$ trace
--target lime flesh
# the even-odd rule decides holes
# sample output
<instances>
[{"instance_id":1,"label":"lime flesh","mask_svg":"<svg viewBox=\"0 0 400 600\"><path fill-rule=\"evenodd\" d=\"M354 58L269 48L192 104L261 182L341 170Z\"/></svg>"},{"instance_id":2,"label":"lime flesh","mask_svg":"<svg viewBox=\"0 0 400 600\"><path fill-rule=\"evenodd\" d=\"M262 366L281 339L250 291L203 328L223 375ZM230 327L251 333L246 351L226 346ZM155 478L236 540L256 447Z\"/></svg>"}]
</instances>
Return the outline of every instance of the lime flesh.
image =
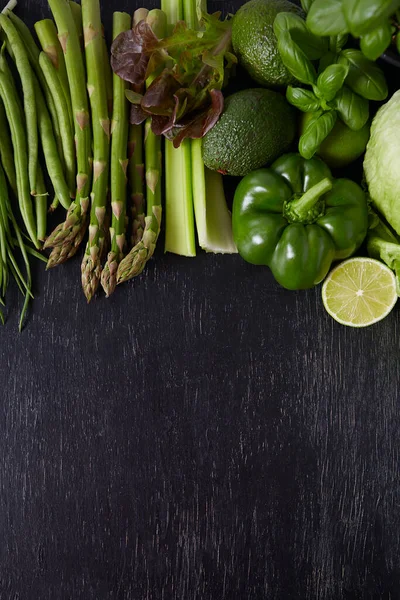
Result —
<instances>
[{"instance_id":1,"label":"lime flesh","mask_svg":"<svg viewBox=\"0 0 400 600\"><path fill-rule=\"evenodd\" d=\"M327 311L335 320L344 325L354 327L365 327L373 324L385 318L391 311L397 302L396 281L394 273L384 264L374 259L360 257L346 260L333 269L324 282L322 289L322 297L324 306Z\"/></svg>"}]
</instances>

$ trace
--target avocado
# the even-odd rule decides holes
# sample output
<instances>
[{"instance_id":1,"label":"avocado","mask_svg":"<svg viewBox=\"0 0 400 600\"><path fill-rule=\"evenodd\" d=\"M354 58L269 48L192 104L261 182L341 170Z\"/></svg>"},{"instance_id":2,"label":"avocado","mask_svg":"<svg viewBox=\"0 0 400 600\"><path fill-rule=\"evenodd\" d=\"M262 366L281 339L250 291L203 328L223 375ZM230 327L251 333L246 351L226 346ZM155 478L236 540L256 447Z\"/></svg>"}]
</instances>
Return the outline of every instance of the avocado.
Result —
<instances>
[{"instance_id":1,"label":"avocado","mask_svg":"<svg viewBox=\"0 0 400 600\"><path fill-rule=\"evenodd\" d=\"M290 12L304 16L303 10L288 0L250 0L239 9L233 20L232 39L234 51L240 63L257 83L263 86L277 88L287 86L295 81L282 62L277 46L277 40L273 30L273 24L278 12Z\"/></svg>"},{"instance_id":2,"label":"avocado","mask_svg":"<svg viewBox=\"0 0 400 600\"><path fill-rule=\"evenodd\" d=\"M205 164L209 169L236 176L243 176L255 169L271 163L288 149L294 140L296 133L296 118L294 109L288 103L283 95L277 92L263 88L257 88L240 91L230 96L225 100L224 110L219 120L203 139L203 159Z\"/></svg>"}]
</instances>

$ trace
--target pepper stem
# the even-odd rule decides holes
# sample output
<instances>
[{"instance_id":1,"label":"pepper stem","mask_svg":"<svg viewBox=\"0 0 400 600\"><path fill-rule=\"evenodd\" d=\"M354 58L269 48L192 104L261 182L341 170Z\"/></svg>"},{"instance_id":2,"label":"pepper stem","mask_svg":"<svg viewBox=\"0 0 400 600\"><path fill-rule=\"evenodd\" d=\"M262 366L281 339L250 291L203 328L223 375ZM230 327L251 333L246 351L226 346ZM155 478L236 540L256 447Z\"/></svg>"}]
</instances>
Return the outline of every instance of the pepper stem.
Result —
<instances>
[{"instance_id":1,"label":"pepper stem","mask_svg":"<svg viewBox=\"0 0 400 600\"><path fill-rule=\"evenodd\" d=\"M320 197L332 189L333 185L331 180L328 178L324 178L312 187L299 198L293 200L290 204L290 211L297 216L299 220L306 219L309 212L317 203L320 199Z\"/></svg>"}]
</instances>

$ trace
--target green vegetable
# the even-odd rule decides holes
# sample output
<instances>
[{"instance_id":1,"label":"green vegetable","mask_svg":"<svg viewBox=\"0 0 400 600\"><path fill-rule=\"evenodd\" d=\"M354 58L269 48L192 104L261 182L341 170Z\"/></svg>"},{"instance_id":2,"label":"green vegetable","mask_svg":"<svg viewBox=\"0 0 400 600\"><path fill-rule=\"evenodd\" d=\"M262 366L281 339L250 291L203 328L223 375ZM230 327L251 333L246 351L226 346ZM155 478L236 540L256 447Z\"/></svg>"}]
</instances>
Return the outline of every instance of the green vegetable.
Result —
<instances>
[{"instance_id":1,"label":"green vegetable","mask_svg":"<svg viewBox=\"0 0 400 600\"><path fill-rule=\"evenodd\" d=\"M286 67L293 76L299 81L305 84L313 85L315 83L317 75L314 66L307 56L295 42L293 41L289 32L284 30L279 33L278 42L278 49L283 62Z\"/></svg>"},{"instance_id":2,"label":"green vegetable","mask_svg":"<svg viewBox=\"0 0 400 600\"><path fill-rule=\"evenodd\" d=\"M48 268L54 267L74 255L78 249L83 238L88 224L89 198L91 179L91 170L92 140L90 123L89 106L86 84L86 76L80 44L74 19L72 15L70 5L64 0L49 0L50 7L53 13L58 30L58 36L64 52L71 95L77 153L77 187L76 198L69 208L65 222L60 224L48 238L44 247L54 247L49 259Z\"/></svg>"},{"instance_id":3,"label":"green vegetable","mask_svg":"<svg viewBox=\"0 0 400 600\"><path fill-rule=\"evenodd\" d=\"M162 215L161 196L161 153L160 138L152 133L150 121L147 120L145 130L145 150L146 172L147 212L143 234L141 239L132 249L129 253L119 264L117 276L118 284L122 283L142 273L148 261L150 260L154 253L160 232ZM176 152L181 153L181 149L174 149L170 143L170 148Z\"/></svg>"},{"instance_id":4,"label":"green vegetable","mask_svg":"<svg viewBox=\"0 0 400 600\"><path fill-rule=\"evenodd\" d=\"M386 19L393 14L400 6L400 0L342 0L342 8L344 16L350 32L353 36L358 37L364 35L379 26Z\"/></svg>"},{"instance_id":5,"label":"green vegetable","mask_svg":"<svg viewBox=\"0 0 400 600\"><path fill-rule=\"evenodd\" d=\"M387 84L383 73L381 69L371 61L366 58L361 51L353 49L347 49L342 51L339 57L339 63L349 67L346 83L352 90L361 96L369 100L381 101L385 100L388 94Z\"/></svg>"},{"instance_id":6,"label":"green vegetable","mask_svg":"<svg viewBox=\"0 0 400 600\"><path fill-rule=\"evenodd\" d=\"M147 205L147 216L143 217L136 213L138 229L144 228L139 239L138 230L135 234L137 242L128 254L121 262L118 268L117 279L120 284L142 273L147 263L154 254L161 228L162 212L162 153L161 136L157 136L153 133L149 118L145 125L144 147L145 153L145 174ZM164 12L157 9L147 12L146 21L157 34L161 39L166 32L166 20ZM168 182L170 164L166 157L167 171L166 175ZM147 85L151 84L155 74L149 78ZM182 152L182 147L175 150L179 156ZM171 199L167 192L166 196L167 202ZM171 142L167 142L170 148L174 149ZM136 12L134 18L140 18ZM183 144L184 148L188 140ZM142 172L139 167L138 173Z\"/></svg>"},{"instance_id":7,"label":"green vegetable","mask_svg":"<svg viewBox=\"0 0 400 600\"><path fill-rule=\"evenodd\" d=\"M205 165L212 170L216 170L221 173L237 176L243 176L255 169L271 163L284 152L288 150L295 137L296 131L296 121L295 112L280 93L262 88L257 88L240 91L226 98L224 111L219 121L203 139L203 157Z\"/></svg>"},{"instance_id":8,"label":"green vegetable","mask_svg":"<svg viewBox=\"0 0 400 600\"><path fill-rule=\"evenodd\" d=\"M35 23L35 30L42 48L51 61L55 68L68 106L68 110L72 127L74 122L72 111L71 95L63 50L58 39L56 26L53 21L49 19L46 19Z\"/></svg>"},{"instance_id":9,"label":"green vegetable","mask_svg":"<svg viewBox=\"0 0 400 600\"><path fill-rule=\"evenodd\" d=\"M143 95L137 93L127 95L133 104L131 111L131 123L138 124L144 122L148 116L152 118L152 130L157 135L163 134L169 139L173 139L175 148L179 146L185 138L197 139L203 137L218 119L223 107L223 96L221 91L225 84L231 67L236 61L231 51L231 20L220 21L217 14L211 15L204 14L202 20L202 35L182 21L177 22L172 35L160 39L156 32L152 30L151 16L117 38L111 47L113 71L121 77L136 86L141 86L151 76L152 80ZM161 21L166 19L165 12L155 16L160 28ZM166 2L166 10L169 11L169 2ZM193 0L187 0L183 7Z\"/></svg>"},{"instance_id":10,"label":"green vegetable","mask_svg":"<svg viewBox=\"0 0 400 600\"><path fill-rule=\"evenodd\" d=\"M328 102L332 101L340 90L341 90L348 74L349 68L340 64L333 64L326 67L326 69L318 76L316 87L316 93L318 97Z\"/></svg>"},{"instance_id":11,"label":"green vegetable","mask_svg":"<svg viewBox=\"0 0 400 600\"><path fill-rule=\"evenodd\" d=\"M37 231L38 239L43 242L45 239L47 231L47 203L48 195L45 184L43 170L38 162L37 185L37 190L35 196L36 219L37 225Z\"/></svg>"},{"instance_id":12,"label":"green vegetable","mask_svg":"<svg viewBox=\"0 0 400 600\"><path fill-rule=\"evenodd\" d=\"M400 240L390 228L380 219L378 215L373 213L374 222L368 233L367 240L367 248L369 256L382 261L391 269L396 273L397 293L400 297Z\"/></svg>"},{"instance_id":13,"label":"green vegetable","mask_svg":"<svg viewBox=\"0 0 400 600\"><path fill-rule=\"evenodd\" d=\"M343 11L342 0L315 0L309 9L306 22L309 29L313 34L320 36L334 36L342 34L347 31L347 26Z\"/></svg>"},{"instance_id":14,"label":"green vegetable","mask_svg":"<svg viewBox=\"0 0 400 600\"><path fill-rule=\"evenodd\" d=\"M15 27L9 18L5 15L0 13L0 28L4 31L13 53L16 65L21 82L23 93L23 99L26 122L28 149L28 160L29 180L31 193L35 195L36 189L37 163L38 161L38 136L37 113L33 75L27 52L24 44Z\"/></svg>"},{"instance_id":15,"label":"green vegetable","mask_svg":"<svg viewBox=\"0 0 400 600\"><path fill-rule=\"evenodd\" d=\"M108 232L107 225L107 198L109 175L110 134L110 124L106 85L104 75L104 44L102 29L99 0L82 0L82 10L87 72L87 79L91 108L91 119L93 135L93 176L91 196L91 206L89 236L81 268L82 278L82 285L86 298L89 303L97 290L100 283L102 265L107 253ZM122 118L127 118L126 113ZM124 143L124 137L120 142Z\"/></svg>"},{"instance_id":16,"label":"green vegetable","mask_svg":"<svg viewBox=\"0 0 400 600\"><path fill-rule=\"evenodd\" d=\"M29 60L30 64L33 69L36 76L40 83L48 110L51 116L54 133L57 143L58 152L64 168L63 143L63 135L60 130L60 126L58 120L58 116L57 107L52 94L51 88L46 80L39 61L40 51L27 25L18 17L12 12L6 13L18 32L24 44ZM15 61L14 52L12 56ZM7 47L12 50L10 46Z\"/></svg>"},{"instance_id":17,"label":"green vegetable","mask_svg":"<svg viewBox=\"0 0 400 600\"><path fill-rule=\"evenodd\" d=\"M64 160L65 172L65 176L69 191L69 198L75 197L76 189L76 154L73 125L71 121L69 109L65 94L56 70L52 62L49 57L45 52L41 52L39 58L39 63L48 86L51 91L56 111L61 138L62 154ZM62 205L68 208L70 204L69 200L68 203Z\"/></svg>"},{"instance_id":18,"label":"green vegetable","mask_svg":"<svg viewBox=\"0 0 400 600\"><path fill-rule=\"evenodd\" d=\"M38 127L45 161L47 170L56 194L60 202L64 208L68 209L71 205L70 192L68 185L64 176L63 167L60 157L58 153L57 144L54 134L51 120L42 91L36 77L34 77L35 92L38 120Z\"/></svg>"},{"instance_id":19,"label":"green vegetable","mask_svg":"<svg viewBox=\"0 0 400 600\"><path fill-rule=\"evenodd\" d=\"M392 27L390 21L387 20L370 32L369 32L362 36L360 43L360 47L364 55L369 59L373 61L377 60L385 51L391 43L392 37Z\"/></svg>"},{"instance_id":20,"label":"green vegetable","mask_svg":"<svg viewBox=\"0 0 400 600\"><path fill-rule=\"evenodd\" d=\"M346 36L349 32L354 37L361 38L360 45L362 53L370 60L375 60L390 46L392 39L392 23L393 17L400 7L400 0L315 0L309 10L307 25L314 34L322 36L329 35Z\"/></svg>"},{"instance_id":21,"label":"green vegetable","mask_svg":"<svg viewBox=\"0 0 400 600\"><path fill-rule=\"evenodd\" d=\"M37 253L26 243L12 210L12 206L9 198L5 175L2 167L0 163L0 321L4 324L4 315L1 307L5 306L5 298L11 275L14 279L25 300L20 317L19 326L20 332L23 326L30 299L33 298L31 270L28 253L32 254L36 257L45 261L44 257ZM26 275L23 275L16 256L17 250L24 264Z\"/></svg>"},{"instance_id":22,"label":"green vegetable","mask_svg":"<svg viewBox=\"0 0 400 600\"><path fill-rule=\"evenodd\" d=\"M317 151L320 146L330 133L335 125L337 117L335 111L330 111L328 112L314 113L313 118L311 118L299 140L299 151L302 157L307 159L311 159Z\"/></svg>"},{"instance_id":23,"label":"green vegetable","mask_svg":"<svg viewBox=\"0 0 400 600\"><path fill-rule=\"evenodd\" d=\"M101 284L108 298L113 293L117 284L117 275L118 267L126 252L126 203L128 158L127 154L128 136L128 106L125 93L128 88L127 83L114 73L113 82L113 103L111 153L111 194L112 224L110 229L111 243L111 249L108 255L106 263L101 274ZM115 40L119 34L131 28L131 18L129 14L121 12L115 12L113 16L113 39Z\"/></svg>"},{"instance_id":24,"label":"green vegetable","mask_svg":"<svg viewBox=\"0 0 400 600\"><path fill-rule=\"evenodd\" d=\"M307 55L309 51L311 34L306 23L298 17L283 13L275 19L274 30L278 38L278 48L283 62L292 74L297 76L300 81L311 86L313 91L288 86L286 96L289 102L304 113L314 113L314 118L309 121L299 143L299 151L306 159L311 158L332 130L339 115L343 123L354 130L362 130L369 118L369 100L383 100L388 92L385 77L380 68L366 58L360 50L348 49L342 50L347 38L346 34L340 33L329 38L329 50L320 56L318 68L318 77L313 63ZM319 11L318 0L312 4L308 17ZM302 30L302 38L298 34L296 42L295 34ZM339 5L335 2L336 10ZM332 8L334 4L326 6Z\"/></svg>"},{"instance_id":25,"label":"green vegetable","mask_svg":"<svg viewBox=\"0 0 400 600\"><path fill-rule=\"evenodd\" d=\"M0 138L0 161L2 165L9 185L16 199L18 196L18 192L16 178L15 166L12 141L6 113L3 102L0 99L0 129L1 133Z\"/></svg>"},{"instance_id":26,"label":"green vegetable","mask_svg":"<svg viewBox=\"0 0 400 600\"><path fill-rule=\"evenodd\" d=\"M346 86L343 86L341 90L336 94L334 105L343 123L353 130L357 131L363 128L369 119L369 101L354 92Z\"/></svg>"},{"instance_id":27,"label":"green vegetable","mask_svg":"<svg viewBox=\"0 0 400 600\"><path fill-rule=\"evenodd\" d=\"M310 288L322 281L327 274L333 261L351 256L364 240L368 226L368 210L365 194L357 184L347 179L334 180L328 167L319 159L306 160L296 154L288 154L277 160L270 169L261 169L250 174L241 181L235 193L233 208L233 224L234 238L241 256L250 263L269 266L275 278L282 286L292 290Z\"/></svg>"},{"instance_id":28,"label":"green vegetable","mask_svg":"<svg viewBox=\"0 0 400 600\"><path fill-rule=\"evenodd\" d=\"M185 256L192 257L196 255L193 196L191 162L191 141L187 139L176 149L171 142L166 139L165 146L165 189L166 223L165 251ZM184 5L180 4L178 0L162 0L161 6L167 17L167 25L171 26L184 17L183 11ZM180 185L175 185L178 180Z\"/></svg>"},{"instance_id":29,"label":"green vegetable","mask_svg":"<svg viewBox=\"0 0 400 600\"><path fill-rule=\"evenodd\" d=\"M275 19L279 13L289 13L297 15L302 15L301 9L293 3L286 0L250 0L239 8L233 20L232 39L234 51L240 63L248 72L253 80L264 87L281 88L293 83L297 78L287 68L284 64L277 49L277 40L273 28Z\"/></svg>"},{"instance_id":30,"label":"green vegetable","mask_svg":"<svg viewBox=\"0 0 400 600\"><path fill-rule=\"evenodd\" d=\"M13 144L16 176L18 195L18 200L21 213L26 229L31 240L35 247L39 249L40 245L37 235L36 222L29 187L27 138L24 126L24 116L19 102L18 93L11 75L4 53L4 45L0 54L0 95L4 105L11 132L12 144Z\"/></svg>"},{"instance_id":31,"label":"green vegetable","mask_svg":"<svg viewBox=\"0 0 400 600\"><path fill-rule=\"evenodd\" d=\"M314 61L319 59L329 50L329 42L328 38L314 35L309 31L303 18L298 14L290 12L279 12L276 17L273 24L274 33L278 39L282 31L289 31L292 40L302 49L308 59Z\"/></svg>"},{"instance_id":32,"label":"green vegetable","mask_svg":"<svg viewBox=\"0 0 400 600\"><path fill-rule=\"evenodd\" d=\"M396 232L400 235L400 181L399 177L400 153L400 139L398 135L398 130L400 126L400 91L397 91L386 104L381 107L372 121L370 139L368 143L364 161L364 172L370 195L374 205Z\"/></svg>"},{"instance_id":33,"label":"green vegetable","mask_svg":"<svg viewBox=\"0 0 400 600\"><path fill-rule=\"evenodd\" d=\"M360 157L365 151L369 139L370 123L368 122L360 129L355 131L349 128L341 119L337 119L335 124L332 130L317 149L316 153L330 168L341 168L350 164ZM310 121L315 118L315 113L302 113L300 121L300 134L302 134Z\"/></svg>"}]
</instances>

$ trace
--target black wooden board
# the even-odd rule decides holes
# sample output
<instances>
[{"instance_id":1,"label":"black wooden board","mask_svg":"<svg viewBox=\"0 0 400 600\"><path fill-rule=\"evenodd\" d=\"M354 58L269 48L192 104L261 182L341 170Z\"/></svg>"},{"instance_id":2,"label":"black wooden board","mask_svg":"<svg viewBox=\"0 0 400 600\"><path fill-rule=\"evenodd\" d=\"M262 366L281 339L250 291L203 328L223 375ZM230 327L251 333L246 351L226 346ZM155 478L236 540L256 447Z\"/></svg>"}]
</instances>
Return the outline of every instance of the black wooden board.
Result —
<instances>
[{"instance_id":1,"label":"black wooden board","mask_svg":"<svg viewBox=\"0 0 400 600\"><path fill-rule=\"evenodd\" d=\"M246 265L240 258L199 254L195 260L159 253L138 280L119 289L109 301L100 296L88 307L80 288L80 257L47 274L41 267L36 271L36 296L25 331L17 334L19 298L13 292L8 322L0 331L0 600L276 600L400 599L399 366L399 308L384 321L363 331L338 326L323 310L319 289L295 293L279 289L267 270ZM17 12L29 23L49 15L45 0L21 0ZM104 20L109 31L112 10L134 10L134 4L122 0L103 3ZM233 10L240 3L213 2L214 9Z\"/></svg>"}]
</instances>

